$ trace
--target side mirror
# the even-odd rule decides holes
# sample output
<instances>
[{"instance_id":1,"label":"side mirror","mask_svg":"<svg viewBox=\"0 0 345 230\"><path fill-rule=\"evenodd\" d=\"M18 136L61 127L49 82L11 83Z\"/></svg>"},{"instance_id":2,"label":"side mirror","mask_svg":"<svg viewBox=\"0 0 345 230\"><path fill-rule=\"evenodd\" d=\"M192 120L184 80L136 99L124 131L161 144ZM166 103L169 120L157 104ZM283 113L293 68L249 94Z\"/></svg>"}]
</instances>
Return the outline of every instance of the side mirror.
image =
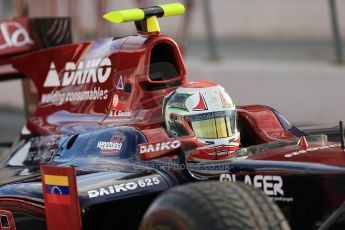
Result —
<instances>
[{"instance_id":1,"label":"side mirror","mask_svg":"<svg viewBox=\"0 0 345 230\"><path fill-rule=\"evenodd\" d=\"M138 145L138 148L140 156L140 160L146 161L155 159L168 156L177 155L182 152L184 152L195 148L198 147L198 142L196 137L194 136L186 136L188 137L184 137L169 139L163 142L154 142L142 144Z\"/></svg>"}]
</instances>

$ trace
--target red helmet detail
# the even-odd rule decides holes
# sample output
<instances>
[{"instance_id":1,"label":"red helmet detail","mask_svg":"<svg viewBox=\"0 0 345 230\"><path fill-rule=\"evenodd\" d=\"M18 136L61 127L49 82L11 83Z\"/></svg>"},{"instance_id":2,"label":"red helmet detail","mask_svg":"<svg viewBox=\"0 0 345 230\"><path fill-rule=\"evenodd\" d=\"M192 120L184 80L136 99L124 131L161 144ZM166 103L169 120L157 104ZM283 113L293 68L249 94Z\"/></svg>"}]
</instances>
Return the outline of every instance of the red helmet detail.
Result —
<instances>
[{"instance_id":1,"label":"red helmet detail","mask_svg":"<svg viewBox=\"0 0 345 230\"><path fill-rule=\"evenodd\" d=\"M199 93L199 102L196 107L193 108L193 111L199 111L208 110L207 106L203 97L201 93Z\"/></svg>"},{"instance_id":2,"label":"red helmet detail","mask_svg":"<svg viewBox=\"0 0 345 230\"><path fill-rule=\"evenodd\" d=\"M187 88L203 88L217 86L218 84L214 82L210 81L203 80L199 80L194 82L189 82L185 84L184 84L180 87Z\"/></svg>"}]
</instances>

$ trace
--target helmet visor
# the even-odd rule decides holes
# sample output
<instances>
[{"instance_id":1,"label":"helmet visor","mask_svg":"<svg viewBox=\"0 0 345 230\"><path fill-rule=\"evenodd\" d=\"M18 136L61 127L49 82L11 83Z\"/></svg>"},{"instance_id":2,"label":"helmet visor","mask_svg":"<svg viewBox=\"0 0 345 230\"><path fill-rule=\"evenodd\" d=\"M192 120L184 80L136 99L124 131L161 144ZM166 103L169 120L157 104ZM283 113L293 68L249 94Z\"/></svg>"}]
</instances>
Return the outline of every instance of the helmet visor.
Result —
<instances>
[{"instance_id":1,"label":"helmet visor","mask_svg":"<svg viewBox=\"0 0 345 230\"><path fill-rule=\"evenodd\" d=\"M236 130L236 111L234 110L225 111L206 113L194 115L189 117L191 122L192 129L196 137L203 138L222 138L229 137L235 134Z\"/></svg>"}]
</instances>

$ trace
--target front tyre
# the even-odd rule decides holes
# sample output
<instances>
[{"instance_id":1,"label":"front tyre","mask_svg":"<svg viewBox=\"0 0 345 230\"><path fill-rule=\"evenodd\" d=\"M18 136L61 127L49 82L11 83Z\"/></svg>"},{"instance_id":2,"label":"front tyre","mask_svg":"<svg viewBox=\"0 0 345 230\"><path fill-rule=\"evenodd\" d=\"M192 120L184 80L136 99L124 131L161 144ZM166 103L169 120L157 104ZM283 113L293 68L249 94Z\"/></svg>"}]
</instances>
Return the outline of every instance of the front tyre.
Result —
<instances>
[{"instance_id":1,"label":"front tyre","mask_svg":"<svg viewBox=\"0 0 345 230\"><path fill-rule=\"evenodd\" d=\"M144 215L140 228L141 230L176 229L211 229L215 230L226 229L264 229L285 230L290 228L286 220L277 205L265 195L262 191L248 185L241 183L235 183L213 182L208 182L192 183L176 187L164 193L155 200Z\"/></svg>"}]
</instances>

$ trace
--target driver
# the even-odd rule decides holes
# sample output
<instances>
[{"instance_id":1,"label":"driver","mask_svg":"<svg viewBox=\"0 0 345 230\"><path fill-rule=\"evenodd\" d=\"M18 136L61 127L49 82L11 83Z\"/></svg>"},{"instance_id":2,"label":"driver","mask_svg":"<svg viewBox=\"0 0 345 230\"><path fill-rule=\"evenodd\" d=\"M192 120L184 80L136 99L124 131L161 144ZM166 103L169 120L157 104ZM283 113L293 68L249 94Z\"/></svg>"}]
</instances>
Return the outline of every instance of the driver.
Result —
<instances>
[{"instance_id":1,"label":"driver","mask_svg":"<svg viewBox=\"0 0 345 230\"><path fill-rule=\"evenodd\" d=\"M224 160L233 156L235 151L239 149L240 141L240 134L237 128L236 119L236 108L231 98L224 88L215 82L199 80L200 81L186 83L179 87L173 92L164 98L163 107L163 114L168 132L175 137L194 135L197 137L200 147L190 152L187 159L196 161L211 160Z\"/></svg>"}]
</instances>

